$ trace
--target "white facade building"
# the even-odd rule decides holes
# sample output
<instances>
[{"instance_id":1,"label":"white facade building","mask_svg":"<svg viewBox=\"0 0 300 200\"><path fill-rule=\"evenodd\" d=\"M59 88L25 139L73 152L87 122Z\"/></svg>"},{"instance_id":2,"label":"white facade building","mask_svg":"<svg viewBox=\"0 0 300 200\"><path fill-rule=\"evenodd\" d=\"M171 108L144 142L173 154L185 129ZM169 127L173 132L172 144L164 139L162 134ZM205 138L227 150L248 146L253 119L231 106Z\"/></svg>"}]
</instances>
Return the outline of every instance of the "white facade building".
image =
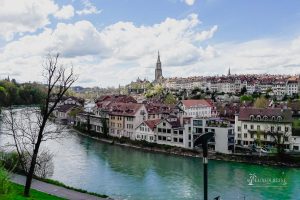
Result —
<instances>
[{"instance_id":1,"label":"white facade building","mask_svg":"<svg viewBox=\"0 0 300 200\"><path fill-rule=\"evenodd\" d=\"M212 116L212 110L213 106L206 100L201 99L199 100L181 100L178 105L184 112L185 117L199 117L208 118Z\"/></svg>"},{"instance_id":2,"label":"white facade building","mask_svg":"<svg viewBox=\"0 0 300 200\"><path fill-rule=\"evenodd\" d=\"M192 119L191 127L192 131L192 136L189 136L190 141L192 144L192 148L194 147L193 142L196 138L205 133L212 132L214 133L214 137L210 140L208 144L210 149L217 152L227 154L233 153L234 149L234 127L230 125L230 123L226 121L223 121L219 119L203 119L197 118L199 119Z\"/></svg>"},{"instance_id":3,"label":"white facade building","mask_svg":"<svg viewBox=\"0 0 300 200\"><path fill-rule=\"evenodd\" d=\"M286 149L290 149L291 138L292 132L292 115L291 110L287 109L273 108L240 108L240 114L235 116L235 139L236 145L244 146L249 147L259 141L261 145L265 145L274 146L274 138L272 134L276 133L285 135L284 142Z\"/></svg>"}]
</instances>

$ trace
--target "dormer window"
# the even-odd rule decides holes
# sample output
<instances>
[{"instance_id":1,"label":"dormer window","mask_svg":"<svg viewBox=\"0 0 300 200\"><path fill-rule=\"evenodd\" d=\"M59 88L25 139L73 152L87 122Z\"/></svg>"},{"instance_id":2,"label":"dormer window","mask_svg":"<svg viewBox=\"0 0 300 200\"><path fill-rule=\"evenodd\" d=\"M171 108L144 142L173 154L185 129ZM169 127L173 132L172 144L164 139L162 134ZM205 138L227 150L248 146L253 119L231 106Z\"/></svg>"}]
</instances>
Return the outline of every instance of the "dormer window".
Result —
<instances>
[{"instance_id":1,"label":"dormer window","mask_svg":"<svg viewBox=\"0 0 300 200\"><path fill-rule=\"evenodd\" d=\"M268 116L267 118L266 114L263 118L263 120L268 120Z\"/></svg>"},{"instance_id":2,"label":"dormer window","mask_svg":"<svg viewBox=\"0 0 300 200\"><path fill-rule=\"evenodd\" d=\"M261 116L259 115L258 114L256 118L259 122L261 120Z\"/></svg>"},{"instance_id":3,"label":"dormer window","mask_svg":"<svg viewBox=\"0 0 300 200\"><path fill-rule=\"evenodd\" d=\"M250 115L250 120L254 121L252 120L254 120L254 115Z\"/></svg>"},{"instance_id":4,"label":"dormer window","mask_svg":"<svg viewBox=\"0 0 300 200\"><path fill-rule=\"evenodd\" d=\"M282 116L278 116L277 119L278 121L282 121Z\"/></svg>"},{"instance_id":5,"label":"dormer window","mask_svg":"<svg viewBox=\"0 0 300 200\"><path fill-rule=\"evenodd\" d=\"M275 121L276 117L274 116L272 116L272 121Z\"/></svg>"}]
</instances>

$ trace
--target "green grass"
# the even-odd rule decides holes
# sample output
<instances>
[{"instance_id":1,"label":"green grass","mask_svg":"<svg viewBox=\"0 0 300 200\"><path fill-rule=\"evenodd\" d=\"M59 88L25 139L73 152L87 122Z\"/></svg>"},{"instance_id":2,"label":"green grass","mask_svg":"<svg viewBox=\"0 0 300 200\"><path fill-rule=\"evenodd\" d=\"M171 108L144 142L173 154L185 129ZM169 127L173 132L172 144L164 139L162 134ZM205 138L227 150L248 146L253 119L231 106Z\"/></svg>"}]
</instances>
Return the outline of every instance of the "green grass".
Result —
<instances>
[{"instance_id":1,"label":"green grass","mask_svg":"<svg viewBox=\"0 0 300 200\"><path fill-rule=\"evenodd\" d=\"M11 183L11 189L9 193L7 194L0 194L0 199L3 200L63 200L63 198L61 198L44 193L31 189L30 192L31 197L25 197L23 196L24 186L19 185L14 183Z\"/></svg>"}]
</instances>

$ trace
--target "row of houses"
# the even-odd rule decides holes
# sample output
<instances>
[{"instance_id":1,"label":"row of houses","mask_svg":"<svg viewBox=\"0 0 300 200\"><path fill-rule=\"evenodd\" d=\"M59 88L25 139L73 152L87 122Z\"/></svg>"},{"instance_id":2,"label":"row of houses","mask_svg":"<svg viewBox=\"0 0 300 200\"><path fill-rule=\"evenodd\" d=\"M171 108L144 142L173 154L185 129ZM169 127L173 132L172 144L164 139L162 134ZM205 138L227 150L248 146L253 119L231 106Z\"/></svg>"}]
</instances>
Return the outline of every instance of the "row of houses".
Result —
<instances>
[{"instance_id":1,"label":"row of houses","mask_svg":"<svg viewBox=\"0 0 300 200\"><path fill-rule=\"evenodd\" d=\"M209 143L210 150L223 153L232 153L237 146L250 148L254 144L260 142L261 145L265 145L274 146L274 140L276 139L272 133L279 133L283 135L282 139L287 150L293 150L298 151L300 147L300 137L292 134L292 113L290 109L268 108L264 109L248 108L240 108L240 113L236 114L234 123L220 118L215 114L214 108L209 100L182 100L176 105L170 106L159 103L143 102L145 103L136 103L133 99L125 97L122 95L108 96L97 101L97 104L91 112L83 112L77 115L76 120L76 125L84 125L89 121L92 130L102 135L105 131L105 125L107 128L106 133L115 137L125 137L134 140L143 140L148 142L180 147L190 149L195 149L193 141L202 134L208 132L214 132L215 136Z\"/></svg>"},{"instance_id":2,"label":"row of houses","mask_svg":"<svg viewBox=\"0 0 300 200\"><path fill-rule=\"evenodd\" d=\"M166 88L175 90L186 89L190 90L195 88L199 88L205 91L217 92L222 93L240 93L243 87L247 89L247 93L251 94L255 92L267 93L268 91L271 95L280 96L286 95L291 96L299 93L300 89L300 78L297 76L268 75L229 75L228 76L202 77L176 78L170 78L164 80L163 85Z\"/></svg>"}]
</instances>

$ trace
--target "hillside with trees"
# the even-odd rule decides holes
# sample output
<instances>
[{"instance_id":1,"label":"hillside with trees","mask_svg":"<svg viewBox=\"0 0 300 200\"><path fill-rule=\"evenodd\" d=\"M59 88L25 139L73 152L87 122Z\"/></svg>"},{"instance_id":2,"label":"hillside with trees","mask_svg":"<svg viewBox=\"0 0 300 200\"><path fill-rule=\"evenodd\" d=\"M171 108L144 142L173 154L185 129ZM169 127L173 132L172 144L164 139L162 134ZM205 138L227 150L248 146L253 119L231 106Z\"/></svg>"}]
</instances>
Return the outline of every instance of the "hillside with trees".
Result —
<instances>
[{"instance_id":1,"label":"hillside with trees","mask_svg":"<svg viewBox=\"0 0 300 200\"><path fill-rule=\"evenodd\" d=\"M6 79L4 80L0 80L0 107L4 107L12 105L34 105L41 104L45 96L45 91L44 87L40 84L36 83L17 83L15 79L9 80L10 79Z\"/></svg>"}]
</instances>

